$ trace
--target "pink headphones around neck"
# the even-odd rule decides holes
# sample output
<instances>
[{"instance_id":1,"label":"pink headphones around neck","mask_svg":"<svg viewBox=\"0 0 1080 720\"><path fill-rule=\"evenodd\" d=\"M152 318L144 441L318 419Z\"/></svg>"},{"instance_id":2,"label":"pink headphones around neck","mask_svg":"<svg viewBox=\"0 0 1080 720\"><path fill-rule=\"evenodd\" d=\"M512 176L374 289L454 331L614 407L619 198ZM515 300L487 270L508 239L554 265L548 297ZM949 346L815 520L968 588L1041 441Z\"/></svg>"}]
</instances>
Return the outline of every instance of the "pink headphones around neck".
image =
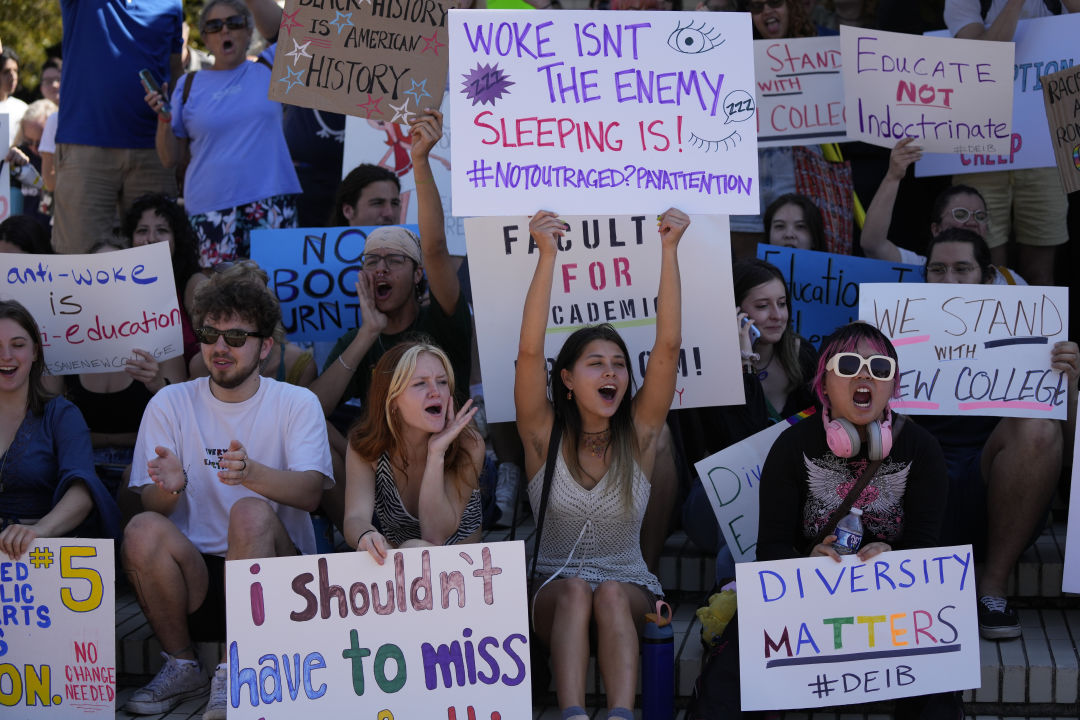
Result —
<instances>
[{"instance_id":1,"label":"pink headphones around neck","mask_svg":"<svg viewBox=\"0 0 1080 720\"><path fill-rule=\"evenodd\" d=\"M822 418L826 433L827 444L835 455L842 458L851 458L860 452L861 442L856 425L843 418L831 419L827 404L822 410ZM884 420L872 422L866 426L868 443L867 456L872 461L883 460L890 452L893 444L892 429L892 413L890 408L886 407Z\"/></svg>"}]
</instances>

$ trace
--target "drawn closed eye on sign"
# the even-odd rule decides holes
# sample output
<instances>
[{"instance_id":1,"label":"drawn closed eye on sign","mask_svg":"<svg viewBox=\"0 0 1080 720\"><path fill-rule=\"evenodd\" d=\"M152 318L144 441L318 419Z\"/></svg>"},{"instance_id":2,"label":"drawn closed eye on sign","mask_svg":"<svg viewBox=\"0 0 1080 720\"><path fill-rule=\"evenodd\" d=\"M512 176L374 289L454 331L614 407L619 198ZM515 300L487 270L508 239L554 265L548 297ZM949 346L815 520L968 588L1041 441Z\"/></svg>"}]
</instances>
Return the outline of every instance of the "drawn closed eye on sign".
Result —
<instances>
[{"instance_id":1,"label":"drawn closed eye on sign","mask_svg":"<svg viewBox=\"0 0 1080 720\"><path fill-rule=\"evenodd\" d=\"M722 138L712 140L700 137L695 133L691 133L688 143L692 146L703 150L707 153L712 151L729 150L735 148L742 139L737 130L733 130L729 135Z\"/></svg>"},{"instance_id":2,"label":"drawn closed eye on sign","mask_svg":"<svg viewBox=\"0 0 1080 720\"><path fill-rule=\"evenodd\" d=\"M680 22L668 37L667 43L672 49L685 54L698 54L707 52L723 44L722 33L704 22L697 23L689 22L685 27Z\"/></svg>"}]
</instances>

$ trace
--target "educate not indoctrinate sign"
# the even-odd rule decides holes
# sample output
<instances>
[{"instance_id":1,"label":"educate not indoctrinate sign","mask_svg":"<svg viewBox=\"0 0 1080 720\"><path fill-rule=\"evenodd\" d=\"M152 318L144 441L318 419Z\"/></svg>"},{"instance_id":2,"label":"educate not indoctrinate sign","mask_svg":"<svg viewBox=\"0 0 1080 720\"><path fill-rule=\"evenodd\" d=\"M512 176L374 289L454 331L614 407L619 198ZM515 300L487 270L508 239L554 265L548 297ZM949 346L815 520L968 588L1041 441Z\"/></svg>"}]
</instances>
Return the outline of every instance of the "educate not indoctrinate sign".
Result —
<instances>
[{"instance_id":1,"label":"educate not indoctrinate sign","mask_svg":"<svg viewBox=\"0 0 1080 720\"><path fill-rule=\"evenodd\" d=\"M840 26L848 138L891 148L903 137L911 137L928 152L955 153L989 153L1008 152L1011 134L1013 43L938 38Z\"/></svg>"},{"instance_id":2,"label":"educate not indoctrinate sign","mask_svg":"<svg viewBox=\"0 0 1080 720\"><path fill-rule=\"evenodd\" d=\"M450 105L456 126L452 139L453 214L461 216L514 215L534 212L540 203L570 214L660 212L673 205L689 213L757 213L758 203L754 80L749 15L742 13L560 11L553 13L502 11L450 10Z\"/></svg>"},{"instance_id":3,"label":"educate not indoctrinate sign","mask_svg":"<svg viewBox=\"0 0 1080 720\"><path fill-rule=\"evenodd\" d=\"M230 561L226 565L229 690L229 718L272 720L301 717L367 717L382 720L501 718L505 720L532 720L524 545L519 541L393 550L379 567L367 552Z\"/></svg>"},{"instance_id":4,"label":"educate not indoctrinate sign","mask_svg":"<svg viewBox=\"0 0 1080 720\"><path fill-rule=\"evenodd\" d=\"M0 254L0 298L18 300L31 312L40 329L46 369L53 375L120 371L134 356L132 351L137 348L150 353L158 362L183 354L181 317L168 243L156 244L105 253L73 255Z\"/></svg>"},{"instance_id":5,"label":"educate not indoctrinate sign","mask_svg":"<svg viewBox=\"0 0 1080 720\"><path fill-rule=\"evenodd\" d=\"M115 593L114 549L112 540L37 538L18 562L0 554L0 611L4 617L0 637L0 702L13 717L54 718L58 720L74 718L113 718L115 714L116 682Z\"/></svg>"},{"instance_id":6,"label":"educate not indoctrinate sign","mask_svg":"<svg viewBox=\"0 0 1080 720\"><path fill-rule=\"evenodd\" d=\"M970 545L880 553L864 563L851 554L838 563L826 557L737 564L737 570L741 699L743 710L774 710L844 705L973 688L980 686L979 648L973 558Z\"/></svg>"},{"instance_id":7,"label":"educate not indoctrinate sign","mask_svg":"<svg viewBox=\"0 0 1080 720\"><path fill-rule=\"evenodd\" d=\"M900 398L891 401L892 407L908 414L1067 418L1068 377L1049 366L1052 344L1068 339L1068 288L971 284L928 283L918 286L911 284L862 284L858 318L876 326L889 337L898 352Z\"/></svg>"}]
</instances>

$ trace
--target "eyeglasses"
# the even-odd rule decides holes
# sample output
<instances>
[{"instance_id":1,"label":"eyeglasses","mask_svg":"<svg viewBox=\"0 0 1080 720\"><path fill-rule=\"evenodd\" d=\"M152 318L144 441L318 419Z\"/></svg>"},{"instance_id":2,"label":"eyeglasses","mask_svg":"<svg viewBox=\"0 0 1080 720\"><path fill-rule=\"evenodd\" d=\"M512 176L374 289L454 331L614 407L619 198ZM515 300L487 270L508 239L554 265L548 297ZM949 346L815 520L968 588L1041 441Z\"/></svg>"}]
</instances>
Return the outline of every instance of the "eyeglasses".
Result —
<instances>
[{"instance_id":1,"label":"eyeglasses","mask_svg":"<svg viewBox=\"0 0 1080 720\"><path fill-rule=\"evenodd\" d=\"M779 8L785 4L786 0L765 0L764 1L752 2L748 3L747 9L751 14L756 15L763 13L767 4L769 8L775 9Z\"/></svg>"},{"instance_id":2,"label":"eyeglasses","mask_svg":"<svg viewBox=\"0 0 1080 720\"><path fill-rule=\"evenodd\" d=\"M241 15L233 15L223 19L215 19L207 20L204 25L202 31L203 34L214 34L219 32L225 27L231 30L238 30L247 28L247 20Z\"/></svg>"},{"instance_id":3,"label":"eyeglasses","mask_svg":"<svg viewBox=\"0 0 1080 720\"><path fill-rule=\"evenodd\" d=\"M989 217L987 209L971 211L966 208L960 207L956 207L951 210L951 215L957 222L964 223L973 215L975 219L978 223L986 223Z\"/></svg>"},{"instance_id":4,"label":"eyeglasses","mask_svg":"<svg viewBox=\"0 0 1080 720\"><path fill-rule=\"evenodd\" d=\"M194 330L195 337L201 344L210 345L215 345L220 337L224 337L226 344L232 347L243 347L249 337L262 338L266 336L254 331L248 331L236 328L225 330L220 330L211 326L202 326Z\"/></svg>"},{"instance_id":5,"label":"eyeglasses","mask_svg":"<svg viewBox=\"0 0 1080 720\"><path fill-rule=\"evenodd\" d=\"M392 254L382 255L371 253L366 253L361 256L360 261L363 269L374 270L380 262L384 262L388 269L396 269L404 265L406 261L410 259L408 256L401 254Z\"/></svg>"},{"instance_id":6,"label":"eyeglasses","mask_svg":"<svg viewBox=\"0 0 1080 720\"><path fill-rule=\"evenodd\" d=\"M954 275L961 276L972 274L980 268L977 265L965 262L961 262L950 266L943 263L934 263L926 265L926 273L928 277L943 277L947 275L951 269Z\"/></svg>"},{"instance_id":7,"label":"eyeglasses","mask_svg":"<svg viewBox=\"0 0 1080 720\"><path fill-rule=\"evenodd\" d=\"M868 369L870 376L877 380L887 381L893 379L896 369L896 362L893 358L883 355L873 355L867 358L853 352L843 352L832 355L824 369L832 371L839 377L854 377L861 373L864 366Z\"/></svg>"}]
</instances>

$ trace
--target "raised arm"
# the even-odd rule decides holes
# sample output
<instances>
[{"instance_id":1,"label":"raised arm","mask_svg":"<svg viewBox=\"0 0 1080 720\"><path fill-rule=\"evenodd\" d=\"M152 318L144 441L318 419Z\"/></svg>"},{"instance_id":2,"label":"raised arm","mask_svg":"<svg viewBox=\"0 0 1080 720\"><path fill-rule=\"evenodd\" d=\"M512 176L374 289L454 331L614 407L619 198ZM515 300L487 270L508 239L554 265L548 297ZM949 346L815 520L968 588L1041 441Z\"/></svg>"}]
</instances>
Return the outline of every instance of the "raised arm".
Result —
<instances>
[{"instance_id":1,"label":"raised arm","mask_svg":"<svg viewBox=\"0 0 1080 720\"><path fill-rule=\"evenodd\" d=\"M456 270L448 251L445 232L445 221L441 199L433 175L429 160L431 150L443 135L442 127L443 117L439 110L427 109L410 123L411 146L410 151L413 164L417 198L418 222L424 266L432 296L447 316L453 315L460 295L460 285Z\"/></svg>"},{"instance_id":2,"label":"raised arm","mask_svg":"<svg viewBox=\"0 0 1080 720\"><path fill-rule=\"evenodd\" d=\"M865 221L860 238L860 245L866 257L894 262L901 261L900 249L887 237L900 183L911 164L921 158L922 148L913 144L914 138L903 138L895 145L890 154L889 170L879 186L866 213Z\"/></svg>"},{"instance_id":3,"label":"raised arm","mask_svg":"<svg viewBox=\"0 0 1080 720\"><path fill-rule=\"evenodd\" d=\"M266 39L270 41L278 35L282 16L282 8L273 0L244 0L245 4L252 13L256 30Z\"/></svg>"},{"instance_id":4,"label":"raised arm","mask_svg":"<svg viewBox=\"0 0 1080 720\"><path fill-rule=\"evenodd\" d=\"M514 393L518 431L525 449L527 474L531 477L545 461L549 436L554 413L547 396L547 365L545 349L545 339L558 240L569 227L552 212L542 210L532 217L530 224L530 234L538 249L537 265L525 299L516 365Z\"/></svg>"}]
</instances>

